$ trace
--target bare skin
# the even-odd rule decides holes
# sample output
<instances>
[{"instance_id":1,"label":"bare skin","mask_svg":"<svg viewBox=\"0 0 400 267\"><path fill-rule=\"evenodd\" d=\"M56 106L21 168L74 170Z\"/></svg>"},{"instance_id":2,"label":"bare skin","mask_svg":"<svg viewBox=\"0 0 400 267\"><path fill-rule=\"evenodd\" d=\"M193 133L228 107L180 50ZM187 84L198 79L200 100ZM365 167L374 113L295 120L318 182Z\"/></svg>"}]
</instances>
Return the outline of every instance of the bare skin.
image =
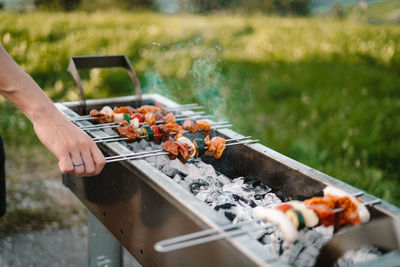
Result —
<instances>
[{"instance_id":1,"label":"bare skin","mask_svg":"<svg viewBox=\"0 0 400 267\"><path fill-rule=\"evenodd\" d=\"M105 163L105 159L103 155L91 138L67 119L64 115L60 113L53 103L30 76L22 70L8 54L0 44L0 94L22 111L33 124L35 132L40 140L59 160L58 164L59 168L62 173L72 173L78 176L91 176L99 174L102 170Z\"/></svg>"}]
</instances>

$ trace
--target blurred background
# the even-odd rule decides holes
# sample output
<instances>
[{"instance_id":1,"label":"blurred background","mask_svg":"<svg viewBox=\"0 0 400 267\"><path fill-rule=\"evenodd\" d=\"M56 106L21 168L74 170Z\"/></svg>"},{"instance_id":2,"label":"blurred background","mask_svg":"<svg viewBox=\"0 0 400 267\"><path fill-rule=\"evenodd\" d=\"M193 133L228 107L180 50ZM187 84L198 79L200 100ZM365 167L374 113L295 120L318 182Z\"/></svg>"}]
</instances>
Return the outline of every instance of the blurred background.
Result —
<instances>
[{"instance_id":1,"label":"blurred background","mask_svg":"<svg viewBox=\"0 0 400 267\"><path fill-rule=\"evenodd\" d=\"M66 69L71 56L102 54L125 54L131 61L145 93L159 93L180 103L199 103L217 119L228 119L233 125L233 130L260 139L263 145L394 204L400 206L400 1L396 0L213 0L0 0L0 41L10 54L37 82L54 102L79 100L79 93L74 81ZM16 233L45 229L57 229L86 223L85 209L62 185L56 159L37 139L30 123L20 112L0 97L0 131L5 141L7 160L7 183L8 213L0 222L0 238ZM82 73L84 87L88 98L103 98L133 94L133 87L125 70L95 69Z\"/></svg>"}]
</instances>

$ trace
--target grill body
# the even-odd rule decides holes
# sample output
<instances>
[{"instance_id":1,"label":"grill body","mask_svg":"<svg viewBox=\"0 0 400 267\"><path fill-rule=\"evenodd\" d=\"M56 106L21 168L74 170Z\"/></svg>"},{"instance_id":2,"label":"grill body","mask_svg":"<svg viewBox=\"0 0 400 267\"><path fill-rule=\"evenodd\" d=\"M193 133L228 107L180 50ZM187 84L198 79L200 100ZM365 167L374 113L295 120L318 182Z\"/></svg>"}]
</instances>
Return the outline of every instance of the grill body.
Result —
<instances>
[{"instance_id":1,"label":"grill body","mask_svg":"<svg viewBox=\"0 0 400 267\"><path fill-rule=\"evenodd\" d=\"M82 178L71 175L63 175L63 182L106 227L139 262L147 266L285 266L275 256L271 254L257 241L246 235L226 239L164 254L156 252L153 247L157 241L201 230L229 224L229 220L198 200L194 196L168 177L143 160L108 163L102 173L94 177ZM302 197L307 198L322 194L322 190L325 186L330 185L351 193L359 192L360 190L287 157L260 144L234 146L226 150L222 158L218 160L210 158L204 159L219 171L230 177L247 176L258 179L271 188L283 201ZM116 106L128 105L135 106L139 103L135 96L93 100L86 101L88 110L95 108L99 109L105 105ZM379 205L369 208L372 220L383 218L400 218L400 209L382 200ZM106 156L128 154L132 152L119 143L98 144ZM168 107L178 106L178 104L158 94L143 95L142 104L153 104L158 101ZM80 102L57 103L58 109L67 116L77 116L80 109ZM218 130L219 135L225 138L236 138L242 135L228 129ZM400 250L399 237L390 244L389 250ZM377 200L374 196L365 193L361 198L364 201ZM105 133L101 131L92 132L93 137L105 137ZM87 121L80 125L90 125Z\"/></svg>"}]
</instances>

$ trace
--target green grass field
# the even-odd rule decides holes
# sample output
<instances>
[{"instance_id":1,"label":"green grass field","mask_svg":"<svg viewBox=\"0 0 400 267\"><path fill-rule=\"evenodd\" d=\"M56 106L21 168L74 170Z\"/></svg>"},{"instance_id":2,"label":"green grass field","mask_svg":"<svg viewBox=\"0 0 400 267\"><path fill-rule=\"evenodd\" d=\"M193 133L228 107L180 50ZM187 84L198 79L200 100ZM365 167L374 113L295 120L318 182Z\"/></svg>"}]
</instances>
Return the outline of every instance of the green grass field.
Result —
<instances>
[{"instance_id":1,"label":"green grass field","mask_svg":"<svg viewBox=\"0 0 400 267\"><path fill-rule=\"evenodd\" d=\"M260 139L261 143L288 156L395 204L400 206L400 89L400 27L396 25L381 25L377 26L349 21L309 18L286 18L258 16L211 15L207 16L187 15L162 15L154 13L110 13L55 13L12 14L0 13L0 41L14 58L39 84L54 101L78 100L78 92L73 80L66 70L70 56L97 54L127 54L137 73L145 92L158 92L181 103L198 102L219 119L228 119L238 132ZM38 160L26 147L35 147L46 156L47 164L56 170L56 161L38 142L28 121L5 101L1 100L0 131L6 142L12 169L11 179L15 180L27 170L17 166L30 165L39 175ZM125 72L120 70L94 70L81 73L88 98L100 98L130 94L134 90Z\"/></svg>"}]
</instances>

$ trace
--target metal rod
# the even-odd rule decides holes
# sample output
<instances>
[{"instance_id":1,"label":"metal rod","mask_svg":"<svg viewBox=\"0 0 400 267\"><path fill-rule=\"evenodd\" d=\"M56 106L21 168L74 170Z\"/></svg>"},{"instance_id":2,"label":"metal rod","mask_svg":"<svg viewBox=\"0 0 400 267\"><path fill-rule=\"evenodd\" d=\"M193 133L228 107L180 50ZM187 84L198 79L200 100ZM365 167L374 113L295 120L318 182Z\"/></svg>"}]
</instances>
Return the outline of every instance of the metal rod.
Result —
<instances>
[{"instance_id":1,"label":"metal rod","mask_svg":"<svg viewBox=\"0 0 400 267\"><path fill-rule=\"evenodd\" d=\"M239 229L240 227L249 225L250 224L255 224L259 221L255 220L246 221L235 224L231 224L220 227L213 229L209 229L180 236L169 239L164 240L157 242L154 246L155 250L159 252L168 252L189 247L201 244L206 243L225 238L247 233L252 230L262 229L271 227L271 225L259 225L259 224L243 229Z\"/></svg>"},{"instance_id":2,"label":"metal rod","mask_svg":"<svg viewBox=\"0 0 400 267\"><path fill-rule=\"evenodd\" d=\"M372 200L364 203L361 204L365 206L370 206L381 203L381 200L377 199L376 200ZM344 211L344 208L337 208L332 211L335 213L336 213Z\"/></svg>"},{"instance_id":3,"label":"metal rod","mask_svg":"<svg viewBox=\"0 0 400 267\"><path fill-rule=\"evenodd\" d=\"M115 136L109 136L107 137L97 138L93 138L93 140L95 143L108 142L112 142L128 140L128 138L127 137ZM227 124L225 125L216 125L218 126L211 128L215 130L231 127L232 126L231 124ZM171 132L168 134L172 135L177 134L176 132ZM188 130L183 131L186 133L187 133L191 132ZM146 137L142 136L138 138L144 139Z\"/></svg>"},{"instance_id":4,"label":"metal rod","mask_svg":"<svg viewBox=\"0 0 400 267\"><path fill-rule=\"evenodd\" d=\"M185 114L175 115L174 114L175 118L185 117L189 117L191 116L202 115L206 113L203 111L199 111L201 112L194 112L190 114Z\"/></svg>"},{"instance_id":5,"label":"metal rod","mask_svg":"<svg viewBox=\"0 0 400 267\"><path fill-rule=\"evenodd\" d=\"M201 119L212 118L212 116L210 115L206 115L202 116L195 116L184 118L179 118L175 120L177 121L184 121L188 119Z\"/></svg>"},{"instance_id":6,"label":"metal rod","mask_svg":"<svg viewBox=\"0 0 400 267\"><path fill-rule=\"evenodd\" d=\"M364 196L364 192L360 191L358 192L352 193L351 196L358 197L362 196L363 194Z\"/></svg>"},{"instance_id":7,"label":"metal rod","mask_svg":"<svg viewBox=\"0 0 400 267\"><path fill-rule=\"evenodd\" d=\"M94 125L85 126L81 126L80 129L85 130L96 130L109 128L113 128L118 127L118 125L120 124L112 122L114 123L106 123ZM182 118L176 119L176 121L180 121L189 119L193 119L197 118L198 119L208 118L211 116L207 115L204 115L206 116L197 116ZM156 124L162 124L165 122L162 120L158 120L160 121L156 121ZM139 124L142 125L147 125L146 121Z\"/></svg>"},{"instance_id":8,"label":"metal rod","mask_svg":"<svg viewBox=\"0 0 400 267\"><path fill-rule=\"evenodd\" d=\"M148 157L158 156L163 155L167 155L170 153L162 151L161 152L155 153L151 153L142 155L132 156L127 156L123 158L113 159L110 160L106 158L106 163L108 163L120 161L129 160L142 159Z\"/></svg>"},{"instance_id":9,"label":"metal rod","mask_svg":"<svg viewBox=\"0 0 400 267\"><path fill-rule=\"evenodd\" d=\"M192 103L194 104L179 105L181 106L173 107L163 107L168 111L180 110L191 109L200 109L203 107L199 105L196 103Z\"/></svg>"},{"instance_id":10,"label":"metal rod","mask_svg":"<svg viewBox=\"0 0 400 267\"><path fill-rule=\"evenodd\" d=\"M111 128L115 128L119 127L119 124L115 123L109 123L105 124L102 124L90 126L84 126L79 128L86 131L102 130L103 129ZM147 125L148 124L144 122L139 124L140 126L145 125ZM231 127L232 126L231 124L227 124L226 128L227 127ZM215 125L213 124L212 124L210 125ZM205 117L204 115L203 117Z\"/></svg>"},{"instance_id":11,"label":"metal rod","mask_svg":"<svg viewBox=\"0 0 400 267\"><path fill-rule=\"evenodd\" d=\"M193 104L189 104L183 105L176 107L164 108L168 111L176 111L185 110L196 109L200 109L203 107L194 102ZM70 117L69 116L69 120L72 121L81 121L88 120L97 119L97 117L93 117L89 115L80 115L82 116ZM201 111L203 112L197 112L202 114L205 112Z\"/></svg>"}]
</instances>

